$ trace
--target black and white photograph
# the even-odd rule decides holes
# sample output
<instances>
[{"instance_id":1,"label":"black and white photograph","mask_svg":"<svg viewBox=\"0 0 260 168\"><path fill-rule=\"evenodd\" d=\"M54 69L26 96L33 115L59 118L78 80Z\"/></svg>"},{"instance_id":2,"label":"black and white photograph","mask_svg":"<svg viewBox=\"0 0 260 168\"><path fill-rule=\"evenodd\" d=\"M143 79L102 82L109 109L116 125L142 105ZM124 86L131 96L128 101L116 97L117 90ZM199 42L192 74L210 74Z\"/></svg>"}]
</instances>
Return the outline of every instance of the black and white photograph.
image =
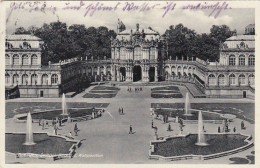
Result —
<instances>
[{"instance_id":1,"label":"black and white photograph","mask_svg":"<svg viewBox=\"0 0 260 168\"><path fill-rule=\"evenodd\" d=\"M209 164L222 164L226 165L241 164L256 166L255 159L257 129L256 122L255 100L256 96L255 85L256 68L255 53L257 33L256 29L260 3L240 1L6 1L0 4L3 15L0 16L3 21L1 39L4 58L1 58L1 75L5 75L5 84L2 79L1 85L5 90L5 96L2 100L2 125L4 158L0 159L6 164L68 164L179 164Z\"/></svg>"}]
</instances>

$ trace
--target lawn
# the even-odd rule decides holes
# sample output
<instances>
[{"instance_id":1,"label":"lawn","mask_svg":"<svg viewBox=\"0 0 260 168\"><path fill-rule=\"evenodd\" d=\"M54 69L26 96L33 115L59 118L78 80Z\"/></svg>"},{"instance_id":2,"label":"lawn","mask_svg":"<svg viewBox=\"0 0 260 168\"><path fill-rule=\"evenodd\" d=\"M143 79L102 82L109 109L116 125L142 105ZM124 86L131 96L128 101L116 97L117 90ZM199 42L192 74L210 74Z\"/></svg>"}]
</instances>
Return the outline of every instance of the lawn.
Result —
<instances>
[{"instance_id":1,"label":"lawn","mask_svg":"<svg viewBox=\"0 0 260 168\"><path fill-rule=\"evenodd\" d=\"M216 112L224 114L233 114L237 116L238 118L243 119L250 122L250 123L254 123L255 119L255 104L253 103L191 103L191 108L194 109L209 111ZM184 103L152 103L151 106L153 108L174 108L172 109L184 108Z\"/></svg>"},{"instance_id":2,"label":"lawn","mask_svg":"<svg viewBox=\"0 0 260 168\"><path fill-rule=\"evenodd\" d=\"M168 139L167 141L163 142L151 143L154 144L154 150L153 155L159 155L167 157L174 156L191 155L189 154L196 155L206 155L223 152L241 147L247 145L247 142L245 142L246 136L245 136L238 134L206 134L205 137L206 140L209 145L207 146L198 146L194 144L197 142L197 134L191 134L186 137L180 137Z\"/></svg>"},{"instance_id":3,"label":"lawn","mask_svg":"<svg viewBox=\"0 0 260 168\"><path fill-rule=\"evenodd\" d=\"M11 118L15 115L23 113L32 112L37 112L46 110L50 110L61 109L61 102L7 102L5 108L5 114L6 114L5 118ZM105 108L110 104L106 103L88 103L78 102L74 102L72 103L67 103L67 108L93 108L91 107L100 108Z\"/></svg>"},{"instance_id":4,"label":"lawn","mask_svg":"<svg viewBox=\"0 0 260 168\"><path fill-rule=\"evenodd\" d=\"M180 92L179 88L176 86L168 86L164 87L156 87L151 89L152 93L151 91L151 97L154 98L182 98L183 96Z\"/></svg>"},{"instance_id":5,"label":"lawn","mask_svg":"<svg viewBox=\"0 0 260 168\"><path fill-rule=\"evenodd\" d=\"M25 141L25 134L12 134L6 133L5 136L5 151L13 153L26 153L45 154L53 155L60 154L68 154L70 149L72 145L76 143L77 142L71 142L67 141L63 138L50 136L44 133L43 134L33 133L34 141L36 144L31 146L23 145Z\"/></svg>"},{"instance_id":6,"label":"lawn","mask_svg":"<svg viewBox=\"0 0 260 168\"><path fill-rule=\"evenodd\" d=\"M108 86L95 86L94 88L89 91L89 93L87 93L82 97L85 98L111 98L115 97L120 89L116 87Z\"/></svg>"}]
</instances>

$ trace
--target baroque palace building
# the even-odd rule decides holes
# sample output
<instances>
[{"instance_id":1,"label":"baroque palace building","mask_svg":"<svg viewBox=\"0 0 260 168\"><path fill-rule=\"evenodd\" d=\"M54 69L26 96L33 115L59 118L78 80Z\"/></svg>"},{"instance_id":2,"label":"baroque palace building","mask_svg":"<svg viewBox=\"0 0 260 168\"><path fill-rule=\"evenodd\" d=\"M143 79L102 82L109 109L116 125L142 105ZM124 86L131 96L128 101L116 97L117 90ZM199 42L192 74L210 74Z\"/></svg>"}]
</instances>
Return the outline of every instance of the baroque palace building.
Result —
<instances>
[{"instance_id":1,"label":"baroque palace building","mask_svg":"<svg viewBox=\"0 0 260 168\"><path fill-rule=\"evenodd\" d=\"M29 35L10 35L6 36L5 69L6 98L23 97L60 97L63 93L72 94L80 91L81 88L87 87L90 82L97 82L110 81L130 83L139 81L144 82L171 81L171 83L186 86L187 88L192 85L205 97L254 98L255 72L255 40L254 33L249 31L255 31L252 24L246 27L245 32L246 35L235 35L227 39L220 47L220 51L219 62L207 62L196 58L183 58L179 59L173 56L167 57L166 42L164 38L156 31L151 28L141 29L137 23L135 29L127 29L123 23L119 21L117 27L117 37L111 40L111 59L98 60L83 58L76 58L60 61L56 63L49 62L48 66L41 65L42 57L41 53L43 41L35 36ZM190 93L195 97L197 96Z\"/></svg>"}]
</instances>

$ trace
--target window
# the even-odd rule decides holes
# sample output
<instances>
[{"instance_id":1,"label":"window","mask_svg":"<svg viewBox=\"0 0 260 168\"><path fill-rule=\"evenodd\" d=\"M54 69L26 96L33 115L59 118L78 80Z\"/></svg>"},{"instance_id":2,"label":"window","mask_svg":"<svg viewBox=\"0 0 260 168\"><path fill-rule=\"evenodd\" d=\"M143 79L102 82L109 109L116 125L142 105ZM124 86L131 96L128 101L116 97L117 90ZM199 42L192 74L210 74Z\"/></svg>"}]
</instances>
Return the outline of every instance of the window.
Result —
<instances>
[{"instance_id":1,"label":"window","mask_svg":"<svg viewBox=\"0 0 260 168\"><path fill-rule=\"evenodd\" d=\"M176 69L176 67L174 66L173 67L172 65L171 70L173 73Z\"/></svg>"},{"instance_id":2,"label":"window","mask_svg":"<svg viewBox=\"0 0 260 168\"><path fill-rule=\"evenodd\" d=\"M134 60L141 60L142 58L142 54L141 47L135 47L134 52Z\"/></svg>"},{"instance_id":3,"label":"window","mask_svg":"<svg viewBox=\"0 0 260 168\"><path fill-rule=\"evenodd\" d=\"M245 64L245 57L246 56L243 55L239 56L239 64L240 66L244 66Z\"/></svg>"},{"instance_id":4,"label":"window","mask_svg":"<svg viewBox=\"0 0 260 168\"><path fill-rule=\"evenodd\" d=\"M31 64L33 65L37 65L38 63L37 54L36 56L35 54L31 56Z\"/></svg>"},{"instance_id":5,"label":"window","mask_svg":"<svg viewBox=\"0 0 260 168\"><path fill-rule=\"evenodd\" d=\"M28 54L27 56L26 54L22 56L22 65L28 65L29 61L28 63Z\"/></svg>"},{"instance_id":6,"label":"window","mask_svg":"<svg viewBox=\"0 0 260 168\"><path fill-rule=\"evenodd\" d=\"M154 60L155 58L155 52L156 52L155 48L150 48L150 60Z\"/></svg>"},{"instance_id":7,"label":"window","mask_svg":"<svg viewBox=\"0 0 260 168\"><path fill-rule=\"evenodd\" d=\"M215 85L216 83L216 79L214 75L212 74L210 74L208 78L208 81L209 85Z\"/></svg>"},{"instance_id":8,"label":"window","mask_svg":"<svg viewBox=\"0 0 260 168\"><path fill-rule=\"evenodd\" d=\"M245 76L246 75L243 74L239 75L238 81L239 79L239 84L244 85L245 85Z\"/></svg>"},{"instance_id":9,"label":"window","mask_svg":"<svg viewBox=\"0 0 260 168\"><path fill-rule=\"evenodd\" d=\"M229 77L229 84L231 85L235 85L236 83L235 79L235 75L233 74L232 73Z\"/></svg>"},{"instance_id":10,"label":"window","mask_svg":"<svg viewBox=\"0 0 260 168\"><path fill-rule=\"evenodd\" d=\"M120 59L125 60L126 58L126 52L125 48L121 47L120 50Z\"/></svg>"},{"instance_id":11,"label":"window","mask_svg":"<svg viewBox=\"0 0 260 168\"><path fill-rule=\"evenodd\" d=\"M181 72L181 68L180 65L177 69L177 72Z\"/></svg>"},{"instance_id":12,"label":"window","mask_svg":"<svg viewBox=\"0 0 260 168\"><path fill-rule=\"evenodd\" d=\"M10 75L9 74L5 74L5 84L9 84L10 82Z\"/></svg>"},{"instance_id":13,"label":"window","mask_svg":"<svg viewBox=\"0 0 260 168\"><path fill-rule=\"evenodd\" d=\"M254 66L255 64L255 56L254 55L250 55L248 61L249 66Z\"/></svg>"},{"instance_id":14,"label":"window","mask_svg":"<svg viewBox=\"0 0 260 168\"><path fill-rule=\"evenodd\" d=\"M5 54L5 65L10 65L10 56L7 54Z\"/></svg>"},{"instance_id":15,"label":"window","mask_svg":"<svg viewBox=\"0 0 260 168\"><path fill-rule=\"evenodd\" d=\"M48 75L47 74L43 74L42 77L42 84L45 85L43 84L48 85Z\"/></svg>"},{"instance_id":16,"label":"window","mask_svg":"<svg viewBox=\"0 0 260 168\"><path fill-rule=\"evenodd\" d=\"M236 64L235 61L235 56L233 55L232 54L229 58L229 65L235 65Z\"/></svg>"},{"instance_id":17,"label":"window","mask_svg":"<svg viewBox=\"0 0 260 168\"><path fill-rule=\"evenodd\" d=\"M53 74L51 77L51 84L57 84L58 82L58 75L57 74Z\"/></svg>"},{"instance_id":18,"label":"window","mask_svg":"<svg viewBox=\"0 0 260 168\"><path fill-rule=\"evenodd\" d=\"M14 74L13 77L13 84L14 84L18 85L19 79L19 75L18 74Z\"/></svg>"},{"instance_id":19,"label":"window","mask_svg":"<svg viewBox=\"0 0 260 168\"><path fill-rule=\"evenodd\" d=\"M14 56L13 54L13 65L19 65L19 57L16 53Z\"/></svg>"},{"instance_id":20,"label":"window","mask_svg":"<svg viewBox=\"0 0 260 168\"><path fill-rule=\"evenodd\" d=\"M221 86L225 85L225 76L222 74L221 73L218 77L218 84Z\"/></svg>"},{"instance_id":21,"label":"window","mask_svg":"<svg viewBox=\"0 0 260 168\"><path fill-rule=\"evenodd\" d=\"M249 77L249 85L255 85L255 76L252 74L250 74Z\"/></svg>"},{"instance_id":22,"label":"window","mask_svg":"<svg viewBox=\"0 0 260 168\"><path fill-rule=\"evenodd\" d=\"M22 83L23 85L27 85L28 83L28 76L29 75L26 74L22 75Z\"/></svg>"},{"instance_id":23,"label":"window","mask_svg":"<svg viewBox=\"0 0 260 168\"><path fill-rule=\"evenodd\" d=\"M32 74L31 79L31 84L37 85L35 84L37 84L37 80L38 78L37 74Z\"/></svg>"}]
</instances>

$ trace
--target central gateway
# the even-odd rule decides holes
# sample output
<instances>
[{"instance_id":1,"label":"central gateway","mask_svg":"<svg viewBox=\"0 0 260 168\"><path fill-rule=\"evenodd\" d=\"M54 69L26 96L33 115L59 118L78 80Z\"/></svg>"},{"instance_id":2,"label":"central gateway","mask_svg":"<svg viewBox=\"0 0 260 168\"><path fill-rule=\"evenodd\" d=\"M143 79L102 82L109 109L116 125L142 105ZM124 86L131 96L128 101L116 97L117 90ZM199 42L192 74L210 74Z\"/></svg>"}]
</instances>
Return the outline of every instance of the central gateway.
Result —
<instances>
[{"instance_id":1,"label":"central gateway","mask_svg":"<svg viewBox=\"0 0 260 168\"><path fill-rule=\"evenodd\" d=\"M141 81L142 79L142 71L141 66L137 65L138 66L134 66L133 71L133 82Z\"/></svg>"},{"instance_id":2,"label":"central gateway","mask_svg":"<svg viewBox=\"0 0 260 168\"><path fill-rule=\"evenodd\" d=\"M161 37L159 33L151 28L141 29L139 28L139 24L136 24L136 29L130 29L126 30L124 25L122 21L118 20L117 31L117 35L115 39L111 38L111 57L113 65L111 70L112 72L112 80L121 82L123 81L134 82L138 81L145 82L149 82L158 81L159 76L163 74L162 64L166 54L166 47L165 38Z\"/></svg>"}]
</instances>

